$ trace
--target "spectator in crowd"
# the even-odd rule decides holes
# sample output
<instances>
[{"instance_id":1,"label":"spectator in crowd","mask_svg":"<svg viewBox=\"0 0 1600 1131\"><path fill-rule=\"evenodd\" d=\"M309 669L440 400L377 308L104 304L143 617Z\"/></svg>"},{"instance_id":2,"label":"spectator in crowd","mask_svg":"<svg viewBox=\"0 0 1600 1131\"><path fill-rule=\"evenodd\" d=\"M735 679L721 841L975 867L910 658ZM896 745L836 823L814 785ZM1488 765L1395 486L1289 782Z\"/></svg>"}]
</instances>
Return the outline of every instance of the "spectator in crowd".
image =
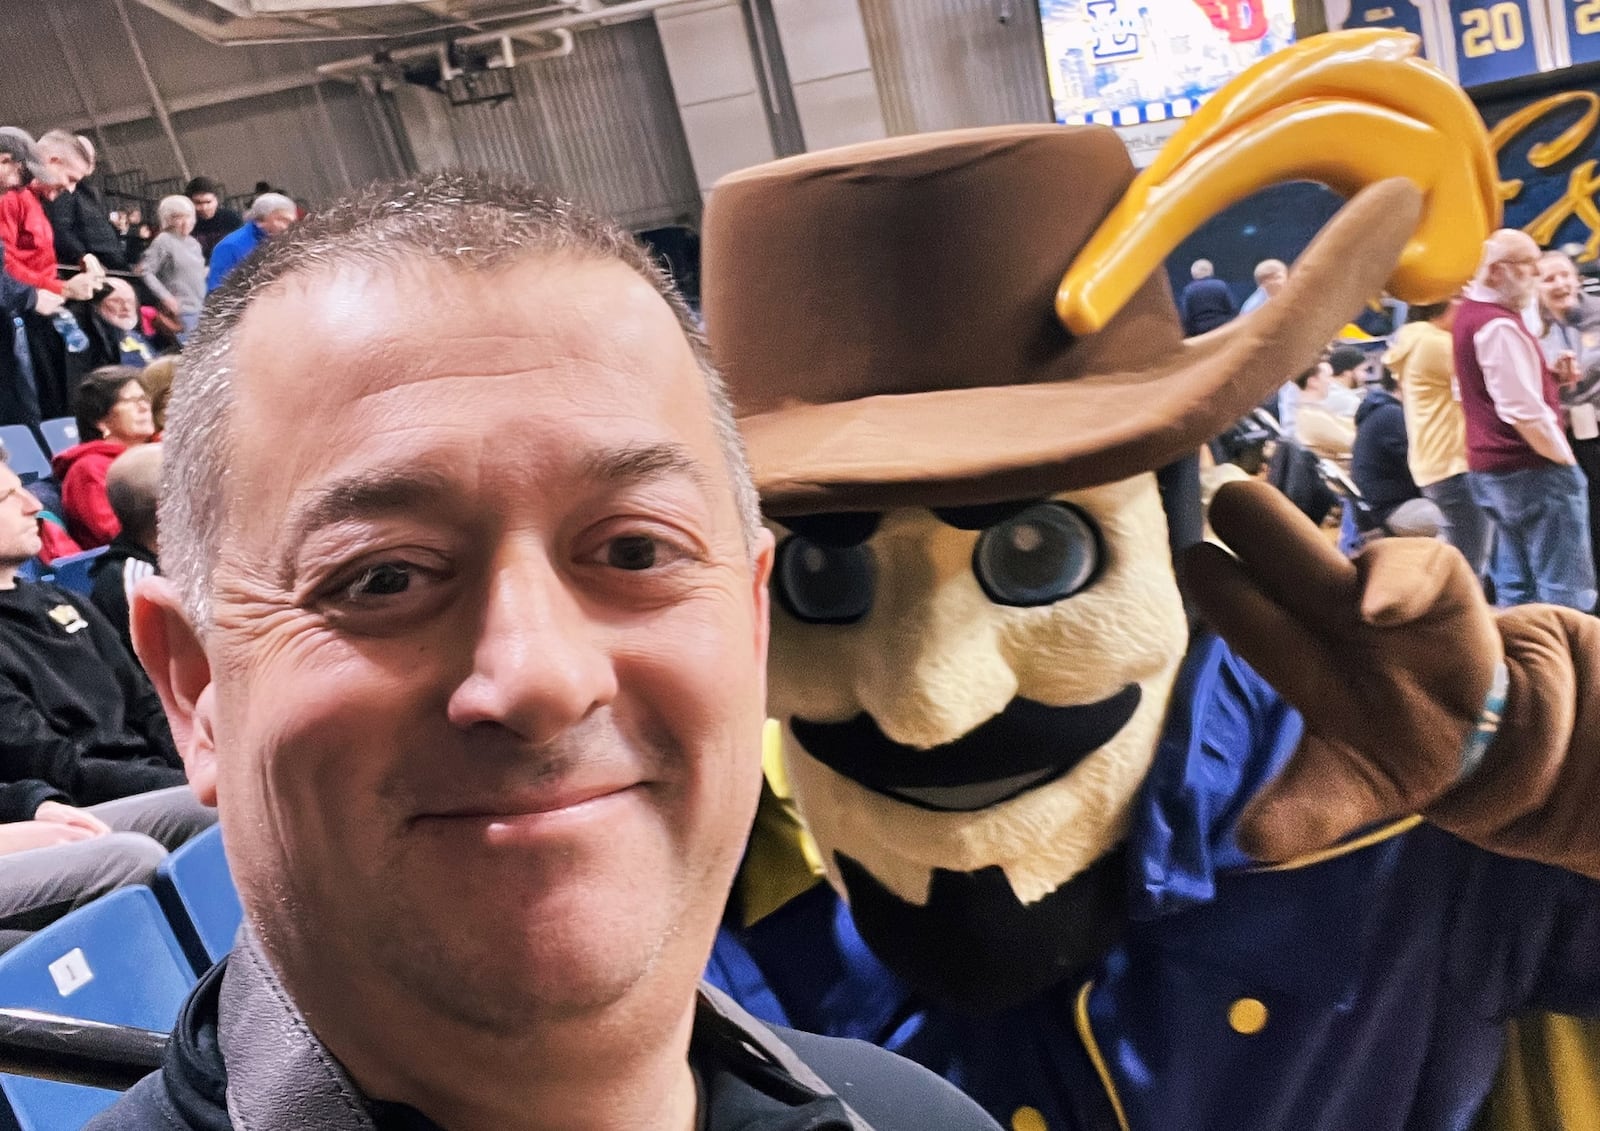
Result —
<instances>
[{"instance_id":1,"label":"spectator in crowd","mask_svg":"<svg viewBox=\"0 0 1600 1131\"><path fill-rule=\"evenodd\" d=\"M141 379L151 398L153 424L156 430L152 440L160 440L165 430L165 416L178 357L172 353L158 358L141 372Z\"/></svg>"},{"instance_id":2,"label":"spectator in crowd","mask_svg":"<svg viewBox=\"0 0 1600 1131\"><path fill-rule=\"evenodd\" d=\"M1215 277L1213 264L1209 260L1199 259L1191 265L1191 282L1185 286L1180 295L1178 304L1185 334L1191 337L1217 328L1232 320L1239 312L1226 282Z\"/></svg>"},{"instance_id":3,"label":"spectator in crowd","mask_svg":"<svg viewBox=\"0 0 1600 1131\"><path fill-rule=\"evenodd\" d=\"M105 278L97 266L63 281L57 275L53 232L43 204L76 183L87 167L70 135L48 133L37 147L27 133L13 127L0 128L0 144L12 157L7 189L0 197L0 248L4 251L5 271L18 282L67 299L90 300ZM56 303L49 314L39 307L21 314L39 412L44 419L66 414L70 401L70 390L82 367L78 353L86 348L87 338L69 312ZM77 350L70 350L65 334L78 334Z\"/></svg>"},{"instance_id":4,"label":"spectator in crowd","mask_svg":"<svg viewBox=\"0 0 1600 1131\"><path fill-rule=\"evenodd\" d=\"M125 885L150 885L167 853L163 846L143 833L114 831L101 814L69 805L67 795L44 782L26 781L0 785L0 952L67 913Z\"/></svg>"},{"instance_id":5,"label":"spectator in crowd","mask_svg":"<svg viewBox=\"0 0 1600 1131\"><path fill-rule=\"evenodd\" d=\"M6 271L5 245L0 242L0 424L39 424L40 418L37 389L24 316L34 314L47 319L62 307L64 300L60 294L22 282ZM0 129L0 195L22 185L28 173L28 162L37 160L37 155L28 136L17 129Z\"/></svg>"},{"instance_id":6,"label":"spectator in crowd","mask_svg":"<svg viewBox=\"0 0 1600 1131\"><path fill-rule=\"evenodd\" d=\"M40 549L37 528L38 503L9 469L0 464L0 782L46 782L70 805L120 804L95 810L109 827L148 834L170 849L214 822L215 813L197 802L185 779L160 702L136 661L127 653L112 627L86 599L50 585L18 580L17 569Z\"/></svg>"},{"instance_id":7,"label":"spectator in crowd","mask_svg":"<svg viewBox=\"0 0 1600 1131\"><path fill-rule=\"evenodd\" d=\"M136 368L112 366L94 370L84 379L75 396L74 411L81 442L53 457L52 470L61 487L63 508L69 532L84 550L109 544L120 531L120 525L106 495L106 474L113 460L129 447L148 442L155 433L150 401Z\"/></svg>"},{"instance_id":8,"label":"spectator in crowd","mask_svg":"<svg viewBox=\"0 0 1600 1131\"><path fill-rule=\"evenodd\" d=\"M288 197L272 192L255 198L250 210L250 219L245 225L219 242L212 252L207 283L208 291L215 288L237 265L264 241L282 234L295 222L296 206Z\"/></svg>"},{"instance_id":9,"label":"spectator in crowd","mask_svg":"<svg viewBox=\"0 0 1600 1131\"><path fill-rule=\"evenodd\" d=\"M167 315L176 321L178 340L184 341L197 323L207 287L207 269L205 256L200 244L192 235L196 214L194 206L188 197L174 194L163 199L157 208L161 230L149 246L141 262L143 278Z\"/></svg>"},{"instance_id":10,"label":"spectator in crowd","mask_svg":"<svg viewBox=\"0 0 1600 1131\"><path fill-rule=\"evenodd\" d=\"M125 212L124 251L125 262L138 263L155 235L142 216L142 209L134 207Z\"/></svg>"},{"instance_id":11,"label":"spectator in crowd","mask_svg":"<svg viewBox=\"0 0 1600 1131\"><path fill-rule=\"evenodd\" d=\"M158 351L142 331L138 301L132 286L124 279L113 277L107 279L105 291L94 307L94 313L85 327L90 339L90 355L96 367L115 365L143 368L156 358Z\"/></svg>"},{"instance_id":12,"label":"spectator in crowd","mask_svg":"<svg viewBox=\"0 0 1600 1131\"><path fill-rule=\"evenodd\" d=\"M134 608L141 651L171 709L197 791L219 803L248 929L230 959L196 988L161 1075L148 1078L90 1125L97 1130L167 1128L555 1127L966 1131L995 1125L943 1081L872 1046L770 1029L700 983L759 794L771 536L762 526L728 402L684 305L630 237L517 185L449 175L376 191L301 226L249 262L208 310L175 389L161 527L170 576L141 584ZM419 302L436 306L438 320L415 319Z\"/></svg>"},{"instance_id":13,"label":"spectator in crowd","mask_svg":"<svg viewBox=\"0 0 1600 1131\"><path fill-rule=\"evenodd\" d=\"M217 243L243 225L244 221L237 212L222 205L219 197L220 187L210 178L200 176L191 180L185 188L185 194L195 206L196 222L191 234L200 244L208 262Z\"/></svg>"},{"instance_id":14,"label":"spectator in crowd","mask_svg":"<svg viewBox=\"0 0 1600 1131\"><path fill-rule=\"evenodd\" d=\"M1600 422L1596 422L1600 401L1600 300L1583 293L1575 262L1562 251L1545 251L1540 258L1540 304L1543 332L1541 339L1547 360L1553 364L1564 352L1577 357L1576 381L1560 388L1567 437L1578 464L1587 479L1591 552L1600 555Z\"/></svg>"},{"instance_id":15,"label":"spectator in crowd","mask_svg":"<svg viewBox=\"0 0 1600 1131\"><path fill-rule=\"evenodd\" d=\"M1332 370L1324 358L1306 368L1292 380L1281 386L1276 396L1276 410L1274 414L1278 420L1282 435L1288 440L1297 441L1297 425L1298 409L1303 388L1313 380L1319 377L1325 380L1331 379Z\"/></svg>"},{"instance_id":16,"label":"spectator in crowd","mask_svg":"<svg viewBox=\"0 0 1600 1131\"><path fill-rule=\"evenodd\" d=\"M1376 358L1357 346L1345 344L1335 346L1328 352L1328 359L1332 372L1333 381L1335 385L1355 394L1357 402L1366 385L1377 382ZM1348 405L1352 415L1355 410L1355 402L1347 399L1342 402Z\"/></svg>"},{"instance_id":17,"label":"spectator in crowd","mask_svg":"<svg viewBox=\"0 0 1600 1131\"><path fill-rule=\"evenodd\" d=\"M1595 564L1589 543L1588 488L1561 423L1557 379L1520 313L1537 294L1539 247L1525 232L1502 228L1487 239L1478 272L1456 312L1453 328L1453 351L1465 420L1470 484L1474 498L1494 522L1497 534L1490 567L1497 601L1502 607L1538 601L1592 611L1596 600ZM1575 358L1565 353L1558 357L1557 370L1574 377Z\"/></svg>"},{"instance_id":18,"label":"spectator in crowd","mask_svg":"<svg viewBox=\"0 0 1600 1131\"><path fill-rule=\"evenodd\" d=\"M1393 371L1399 385L1406 428L1409 471L1422 493L1438 507L1444 518L1443 536L1461 552L1481 577L1486 567L1491 530L1487 517L1474 500L1468 483L1465 423L1456 387L1451 331L1457 300L1410 307L1410 322L1403 326L1383 361Z\"/></svg>"},{"instance_id":19,"label":"spectator in crowd","mask_svg":"<svg viewBox=\"0 0 1600 1131\"><path fill-rule=\"evenodd\" d=\"M129 613L133 589L140 580L160 573L158 558L157 516L162 460L162 444L148 443L128 449L112 462L106 476L106 494L121 530L91 568L91 601L120 635L131 657L133 650L129 625Z\"/></svg>"},{"instance_id":20,"label":"spectator in crowd","mask_svg":"<svg viewBox=\"0 0 1600 1131\"><path fill-rule=\"evenodd\" d=\"M1410 474L1407 431L1402 402L1394 395L1396 380L1384 369L1380 378L1369 389L1355 415L1356 433L1351 455L1350 477L1362 496L1362 505L1354 509L1357 532L1368 536L1379 532L1408 536L1433 536L1443 531L1443 514L1425 498Z\"/></svg>"},{"instance_id":21,"label":"spectator in crowd","mask_svg":"<svg viewBox=\"0 0 1600 1131\"><path fill-rule=\"evenodd\" d=\"M57 262L80 265L86 255L92 255L103 267L113 270L127 270L131 262L125 258L124 241L111 222L107 206L92 178L95 170L95 151L92 141L84 135L66 135L64 131L52 131L41 139L41 144L57 138L59 151L73 153L85 169L70 190L57 195L45 205L52 226Z\"/></svg>"},{"instance_id":22,"label":"spectator in crowd","mask_svg":"<svg viewBox=\"0 0 1600 1131\"><path fill-rule=\"evenodd\" d=\"M1288 267L1283 261L1276 259L1266 259L1257 264L1253 274L1257 287L1241 306L1240 313L1246 314L1256 309L1278 294L1288 281Z\"/></svg>"},{"instance_id":23,"label":"spectator in crowd","mask_svg":"<svg viewBox=\"0 0 1600 1131\"><path fill-rule=\"evenodd\" d=\"M1296 378L1299 395L1294 415L1294 439L1319 455L1348 464L1355 438L1355 414L1361 399L1334 376L1331 362L1322 362L1305 371Z\"/></svg>"}]
</instances>

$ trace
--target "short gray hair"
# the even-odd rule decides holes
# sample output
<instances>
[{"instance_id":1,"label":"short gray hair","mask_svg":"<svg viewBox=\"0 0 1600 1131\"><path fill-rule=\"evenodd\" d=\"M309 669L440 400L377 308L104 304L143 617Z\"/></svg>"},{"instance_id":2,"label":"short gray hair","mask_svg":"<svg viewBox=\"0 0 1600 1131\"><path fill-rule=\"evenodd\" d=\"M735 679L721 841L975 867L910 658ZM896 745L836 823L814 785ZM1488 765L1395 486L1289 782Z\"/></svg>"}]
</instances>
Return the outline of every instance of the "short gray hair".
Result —
<instances>
[{"instance_id":1,"label":"short gray hair","mask_svg":"<svg viewBox=\"0 0 1600 1131\"><path fill-rule=\"evenodd\" d=\"M210 624L210 586L226 523L226 489L231 461L235 371L234 348L238 327L250 307L285 281L349 265L391 267L420 260L470 272L485 272L533 258L559 256L623 263L650 284L674 313L704 377L710 400L714 427L726 463L746 544L753 551L760 528L759 503L727 391L695 318L663 270L640 243L620 228L520 180L479 174L443 173L372 187L339 202L263 245L208 296L205 314L181 356L168 411L160 520L163 571L174 581L197 628Z\"/></svg>"},{"instance_id":2,"label":"short gray hair","mask_svg":"<svg viewBox=\"0 0 1600 1131\"><path fill-rule=\"evenodd\" d=\"M269 192L256 197L252 203L249 212L249 218L258 221L278 212L285 211L297 213L298 209L294 201L286 195L274 192Z\"/></svg>"},{"instance_id":3,"label":"short gray hair","mask_svg":"<svg viewBox=\"0 0 1600 1131\"><path fill-rule=\"evenodd\" d=\"M1287 273L1287 265L1281 259L1269 258L1258 263L1254 269L1253 278L1259 285L1277 273Z\"/></svg>"},{"instance_id":4,"label":"short gray hair","mask_svg":"<svg viewBox=\"0 0 1600 1131\"><path fill-rule=\"evenodd\" d=\"M94 164L93 154L84 144L83 139L62 129L52 129L41 135L36 144L41 154L45 156L55 156L89 166Z\"/></svg>"},{"instance_id":5,"label":"short gray hair","mask_svg":"<svg viewBox=\"0 0 1600 1131\"><path fill-rule=\"evenodd\" d=\"M179 217L196 215L195 208L192 202L187 196L179 195L170 195L161 199L157 207L157 214L160 227L164 229L175 219Z\"/></svg>"}]
</instances>

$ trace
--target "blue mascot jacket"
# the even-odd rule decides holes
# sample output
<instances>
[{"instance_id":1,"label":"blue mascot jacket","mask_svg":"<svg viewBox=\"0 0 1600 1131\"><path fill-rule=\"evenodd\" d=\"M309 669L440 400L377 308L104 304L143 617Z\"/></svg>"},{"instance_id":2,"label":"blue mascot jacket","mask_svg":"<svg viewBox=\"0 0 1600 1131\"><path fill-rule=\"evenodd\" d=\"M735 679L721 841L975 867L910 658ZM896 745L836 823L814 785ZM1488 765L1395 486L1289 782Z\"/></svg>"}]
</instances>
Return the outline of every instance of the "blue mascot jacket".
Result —
<instances>
[{"instance_id":1,"label":"blue mascot jacket","mask_svg":"<svg viewBox=\"0 0 1600 1131\"><path fill-rule=\"evenodd\" d=\"M749 1008L806 1030L873 1041L919 1061L963 1088L1014 1131L1467 1131L1498 1069L1505 1019L1523 1010L1600 1013L1600 886L1569 872L1487 853L1415 819L1368 832L1325 854L1276 868L1259 867L1240 851L1232 834L1244 805L1286 760L1301 737L1301 719L1257 674L1213 636L1196 640L1178 678L1166 728L1129 832L1131 919L1124 937L1093 969L1017 1008L987 1018L958 1015L917 999L866 949L843 902L822 884L736 936L724 932L709 973Z\"/></svg>"}]
</instances>

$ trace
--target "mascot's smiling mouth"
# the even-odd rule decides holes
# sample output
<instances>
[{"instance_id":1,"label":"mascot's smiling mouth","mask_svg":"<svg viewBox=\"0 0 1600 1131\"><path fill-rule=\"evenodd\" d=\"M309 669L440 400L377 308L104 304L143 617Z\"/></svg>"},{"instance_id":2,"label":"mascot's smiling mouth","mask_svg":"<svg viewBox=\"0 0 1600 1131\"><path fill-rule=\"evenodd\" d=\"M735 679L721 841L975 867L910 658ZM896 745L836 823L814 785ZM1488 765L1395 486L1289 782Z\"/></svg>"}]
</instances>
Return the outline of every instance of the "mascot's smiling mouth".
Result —
<instances>
[{"instance_id":1,"label":"mascot's smiling mouth","mask_svg":"<svg viewBox=\"0 0 1600 1131\"><path fill-rule=\"evenodd\" d=\"M1055 707L1016 697L1004 710L953 742L926 750L891 741L866 712L840 723L815 723L793 716L791 732L810 755L829 768L871 790L926 809L945 811L975 811L1000 803L1064 775L1088 755L1108 743L1131 719L1141 700L1140 686L1134 683L1105 699L1091 704Z\"/></svg>"}]
</instances>

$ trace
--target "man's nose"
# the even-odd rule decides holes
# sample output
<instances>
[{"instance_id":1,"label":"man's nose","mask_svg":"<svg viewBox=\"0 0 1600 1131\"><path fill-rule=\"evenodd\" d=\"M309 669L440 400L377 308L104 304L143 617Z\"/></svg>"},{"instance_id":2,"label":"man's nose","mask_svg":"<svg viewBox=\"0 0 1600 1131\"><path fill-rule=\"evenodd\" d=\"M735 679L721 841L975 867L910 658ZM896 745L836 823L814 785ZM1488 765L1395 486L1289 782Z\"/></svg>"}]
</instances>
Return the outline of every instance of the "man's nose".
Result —
<instances>
[{"instance_id":1,"label":"man's nose","mask_svg":"<svg viewBox=\"0 0 1600 1131\"><path fill-rule=\"evenodd\" d=\"M591 615L578 593L542 547L520 546L503 549L491 567L476 627L471 671L452 693L448 706L449 721L462 728L491 723L507 728L529 743L542 744L614 700L618 689L606 626Z\"/></svg>"}]
</instances>

